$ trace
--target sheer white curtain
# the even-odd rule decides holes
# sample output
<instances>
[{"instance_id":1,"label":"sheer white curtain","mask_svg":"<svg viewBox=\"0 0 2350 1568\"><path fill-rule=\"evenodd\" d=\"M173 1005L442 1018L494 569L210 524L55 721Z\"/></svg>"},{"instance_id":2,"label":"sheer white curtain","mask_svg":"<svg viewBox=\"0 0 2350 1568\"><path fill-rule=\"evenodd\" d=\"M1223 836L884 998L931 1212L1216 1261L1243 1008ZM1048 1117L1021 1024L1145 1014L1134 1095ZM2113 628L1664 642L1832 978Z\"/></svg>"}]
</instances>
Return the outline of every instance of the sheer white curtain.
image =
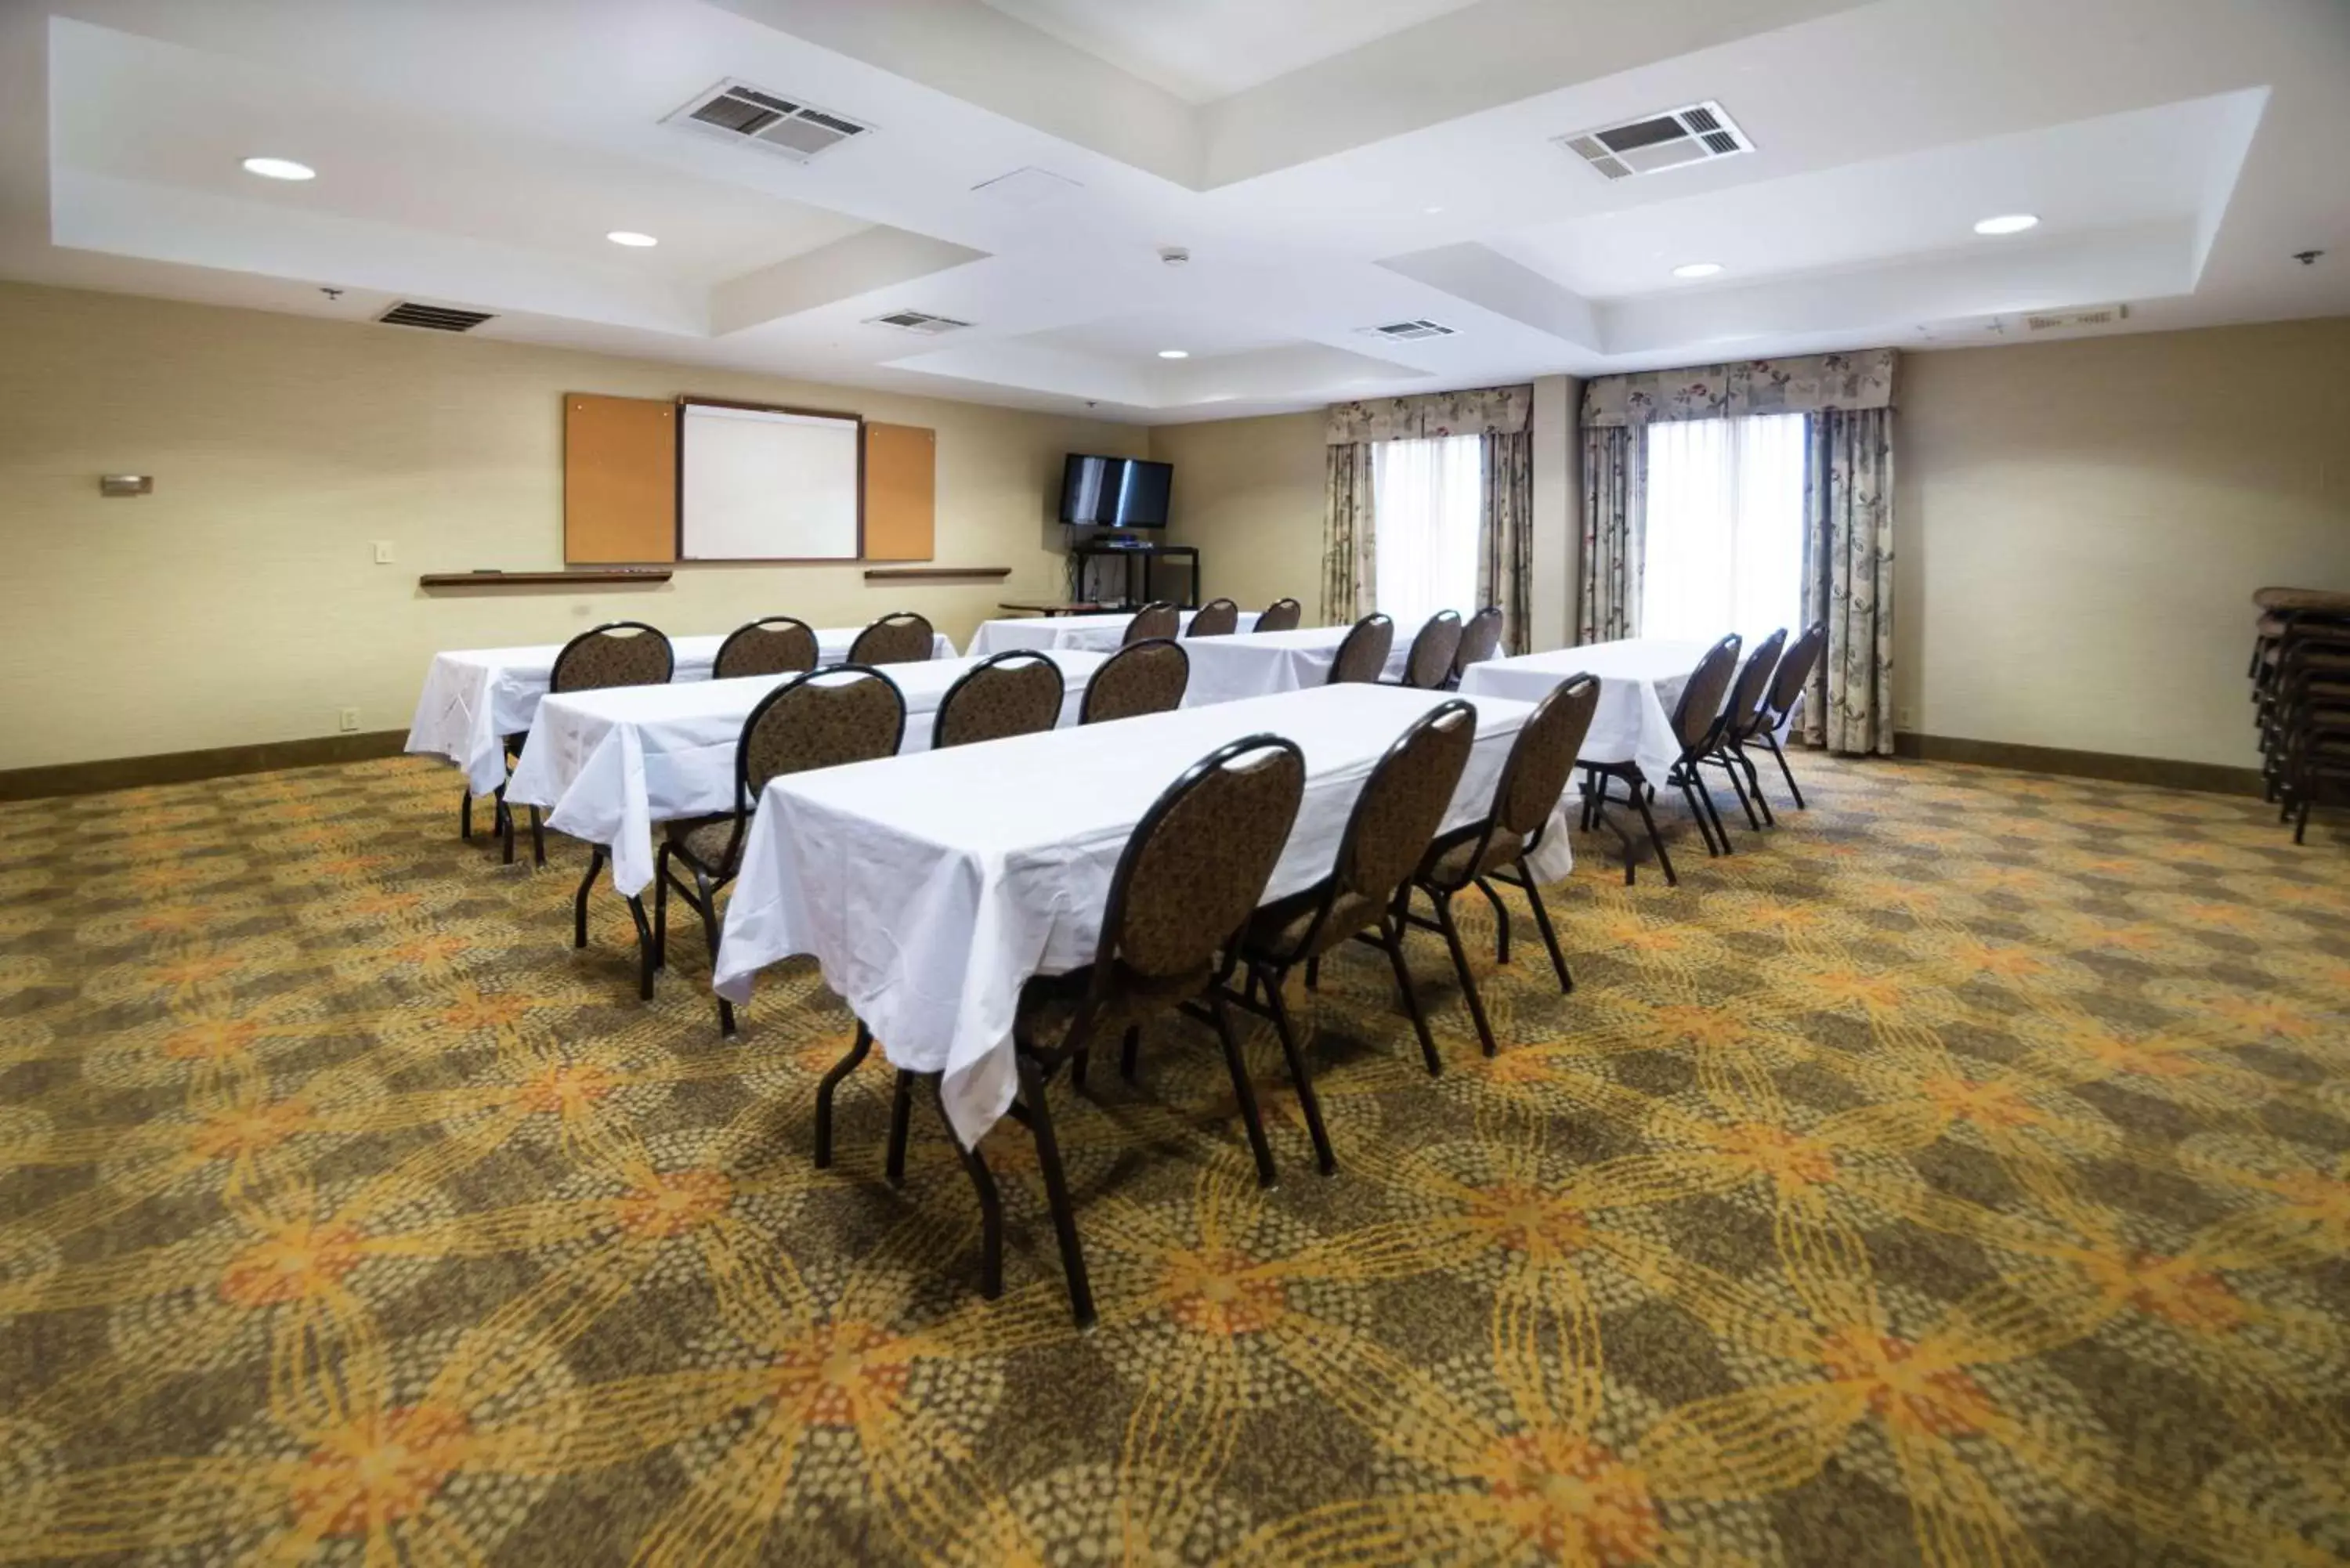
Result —
<instances>
[{"instance_id":1,"label":"sheer white curtain","mask_svg":"<svg viewBox=\"0 0 2350 1568\"><path fill-rule=\"evenodd\" d=\"M1450 607L1466 616L1474 607L1477 584L1482 478L1482 437L1473 434L1434 439L1378 441L1372 446L1377 609L1394 618L1399 646L1436 612Z\"/></svg>"},{"instance_id":2,"label":"sheer white curtain","mask_svg":"<svg viewBox=\"0 0 2350 1568\"><path fill-rule=\"evenodd\" d=\"M1795 414L1654 422L1647 428L1645 576L1639 627L1641 636L1711 641L1734 630L1751 646L1776 628L1795 630L1801 618L1806 415Z\"/></svg>"}]
</instances>

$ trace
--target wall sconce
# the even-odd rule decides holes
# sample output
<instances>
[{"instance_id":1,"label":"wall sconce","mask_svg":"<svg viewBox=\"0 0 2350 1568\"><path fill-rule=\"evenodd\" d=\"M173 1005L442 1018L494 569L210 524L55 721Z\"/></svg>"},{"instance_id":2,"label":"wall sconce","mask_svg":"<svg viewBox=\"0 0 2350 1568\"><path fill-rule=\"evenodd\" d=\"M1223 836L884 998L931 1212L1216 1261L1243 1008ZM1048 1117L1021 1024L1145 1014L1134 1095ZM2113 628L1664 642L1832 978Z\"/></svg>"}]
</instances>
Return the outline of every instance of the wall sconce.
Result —
<instances>
[{"instance_id":1,"label":"wall sconce","mask_svg":"<svg viewBox=\"0 0 2350 1568\"><path fill-rule=\"evenodd\" d=\"M126 497L151 494L153 487L153 476L142 474L108 474L99 478L100 493L104 497Z\"/></svg>"}]
</instances>

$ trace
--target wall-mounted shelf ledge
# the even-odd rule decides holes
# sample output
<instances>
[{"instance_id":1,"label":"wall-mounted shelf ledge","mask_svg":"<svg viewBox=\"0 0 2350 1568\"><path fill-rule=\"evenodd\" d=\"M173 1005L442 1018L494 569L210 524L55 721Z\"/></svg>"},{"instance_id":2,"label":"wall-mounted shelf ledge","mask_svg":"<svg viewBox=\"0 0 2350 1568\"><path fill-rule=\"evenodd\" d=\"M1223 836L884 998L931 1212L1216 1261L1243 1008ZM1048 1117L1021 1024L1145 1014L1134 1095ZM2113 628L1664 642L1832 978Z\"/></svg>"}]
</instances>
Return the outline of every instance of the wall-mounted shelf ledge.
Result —
<instances>
[{"instance_id":1,"label":"wall-mounted shelf ledge","mask_svg":"<svg viewBox=\"0 0 2350 1568\"><path fill-rule=\"evenodd\" d=\"M930 566L926 567L892 567L867 569L863 575L867 581L893 581L1000 580L1010 576L1011 568L1007 566Z\"/></svg>"},{"instance_id":2,"label":"wall-mounted shelf ledge","mask_svg":"<svg viewBox=\"0 0 2350 1568\"><path fill-rule=\"evenodd\" d=\"M583 587L666 583L673 575L669 568L619 568L559 571L483 572L424 574L417 579L421 588L473 587L503 587L551 586Z\"/></svg>"}]
</instances>

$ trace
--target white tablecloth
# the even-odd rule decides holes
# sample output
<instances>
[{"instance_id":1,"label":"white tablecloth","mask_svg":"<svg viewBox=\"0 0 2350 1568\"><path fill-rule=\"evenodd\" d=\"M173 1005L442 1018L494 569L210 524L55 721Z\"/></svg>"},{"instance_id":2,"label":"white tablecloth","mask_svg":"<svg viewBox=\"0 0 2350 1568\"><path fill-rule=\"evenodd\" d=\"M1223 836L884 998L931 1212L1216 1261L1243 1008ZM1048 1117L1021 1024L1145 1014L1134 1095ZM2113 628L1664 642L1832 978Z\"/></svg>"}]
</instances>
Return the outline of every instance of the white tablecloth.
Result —
<instances>
[{"instance_id":1,"label":"white tablecloth","mask_svg":"<svg viewBox=\"0 0 2350 1568\"><path fill-rule=\"evenodd\" d=\"M1481 662L1463 672L1461 694L1490 694L1534 702L1574 675L1586 671L1601 679L1600 697L1579 758L1586 763L1637 763L1646 780L1660 785L1682 749L1672 730L1670 713L1690 673L1711 645L1694 640L1633 639Z\"/></svg>"},{"instance_id":2,"label":"white tablecloth","mask_svg":"<svg viewBox=\"0 0 2350 1568\"><path fill-rule=\"evenodd\" d=\"M1118 649L1134 615L1131 611L1102 615L1041 617L993 619L980 623L969 650L976 656L1019 649L1075 649L1108 653ZM1262 612L1242 611L1236 623L1241 633L1251 631ZM1196 611L1180 611L1179 623L1186 632Z\"/></svg>"},{"instance_id":3,"label":"white tablecloth","mask_svg":"<svg viewBox=\"0 0 2350 1568\"><path fill-rule=\"evenodd\" d=\"M1186 706L1200 706L1326 685L1338 649L1352 628L1334 627L1187 640L1184 647L1191 660ZM1390 681L1400 679L1408 662L1410 639L1399 628L1381 677Z\"/></svg>"},{"instance_id":4,"label":"white tablecloth","mask_svg":"<svg viewBox=\"0 0 2350 1568\"><path fill-rule=\"evenodd\" d=\"M1296 826L1266 891L1272 899L1327 877L1349 812L1373 766L1404 728L1448 695L1401 688L1353 684L1226 703L780 778L772 783L756 815L724 926L715 985L729 999L747 1000L756 971L792 954L814 953L827 983L871 1029L896 1066L943 1074L944 1101L960 1137L972 1143L1005 1112L1016 1083L1010 1033L1019 989L1029 975L1066 971L1093 961L1111 877L1127 841L1148 807L1190 766L1228 741L1266 731L1299 743L1309 776ZM1488 696L1475 701L1480 732L1444 826L1456 826L1487 814L1501 769L1531 706ZM1534 868L1545 881L1565 876L1573 866L1563 807L1553 818Z\"/></svg>"},{"instance_id":5,"label":"white tablecloth","mask_svg":"<svg viewBox=\"0 0 2350 1568\"><path fill-rule=\"evenodd\" d=\"M489 794L505 779L503 737L529 732L562 644L450 651L435 654L415 711L404 751L440 756L463 770L475 794ZM673 681L706 680L725 635L672 638ZM820 663L841 662L862 627L818 630ZM953 659L956 650L942 633L934 641L934 658Z\"/></svg>"},{"instance_id":6,"label":"white tablecloth","mask_svg":"<svg viewBox=\"0 0 2350 1568\"><path fill-rule=\"evenodd\" d=\"M625 896L639 895L654 877L654 824L732 811L735 804L734 760L743 725L760 700L791 676L760 677L668 686L619 688L546 697L507 791L510 802L552 808L550 826L586 841L611 846L613 886ZM906 700L907 720L901 752L930 749L938 704L953 683L981 661L977 659L949 659L883 668ZM1075 724L1087 682L1107 656L1072 650L1047 654L1062 670L1066 689L1060 722Z\"/></svg>"}]
</instances>

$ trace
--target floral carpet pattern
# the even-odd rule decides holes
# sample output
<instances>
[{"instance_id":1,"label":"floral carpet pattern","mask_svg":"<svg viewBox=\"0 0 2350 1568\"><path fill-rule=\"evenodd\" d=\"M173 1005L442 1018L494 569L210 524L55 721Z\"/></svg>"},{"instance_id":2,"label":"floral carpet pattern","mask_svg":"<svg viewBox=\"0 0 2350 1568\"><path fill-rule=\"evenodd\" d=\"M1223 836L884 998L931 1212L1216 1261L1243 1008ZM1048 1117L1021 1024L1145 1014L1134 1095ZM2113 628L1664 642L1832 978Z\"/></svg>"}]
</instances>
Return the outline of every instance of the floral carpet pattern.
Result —
<instances>
[{"instance_id":1,"label":"floral carpet pattern","mask_svg":"<svg viewBox=\"0 0 2350 1568\"><path fill-rule=\"evenodd\" d=\"M878 1054L844 1088L835 1168L810 1162L813 1089L853 1030L806 962L769 973L735 1043L717 1038L699 933L677 934L656 1002L638 1003L626 910L600 888L586 951L567 940L580 846L557 838L540 873L457 840L451 775L409 759L0 807L0 1561L617 1563L2322 1563L2350 1555L2350 870L2335 835L2294 849L2258 803L1972 769L1797 758L1813 807L1711 862L1680 825L1681 887L1623 887L1595 838L1553 902L1577 985L1561 995L1521 903L1506 966L1481 900L1465 912L1502 1054L1482 1057L1440 942L1411 939L1447 1068L1430 1079L1375 951L1336 955L1301 1012L1342 1168L1318 1176L1269 1032L1247 1037L1283 1178L1257 1188L1213 1040L1179 1019L1148 1033L1138 1080L1054 1089L1102 1322L1073 1330L1030 1147L1009 1124L985 1145L1010 1212L1005 1295L976 1293L976 1205L935 1115L919 1116L904 1186L882 1179L889 1077Z\"/></svg>"}]
</instances>

